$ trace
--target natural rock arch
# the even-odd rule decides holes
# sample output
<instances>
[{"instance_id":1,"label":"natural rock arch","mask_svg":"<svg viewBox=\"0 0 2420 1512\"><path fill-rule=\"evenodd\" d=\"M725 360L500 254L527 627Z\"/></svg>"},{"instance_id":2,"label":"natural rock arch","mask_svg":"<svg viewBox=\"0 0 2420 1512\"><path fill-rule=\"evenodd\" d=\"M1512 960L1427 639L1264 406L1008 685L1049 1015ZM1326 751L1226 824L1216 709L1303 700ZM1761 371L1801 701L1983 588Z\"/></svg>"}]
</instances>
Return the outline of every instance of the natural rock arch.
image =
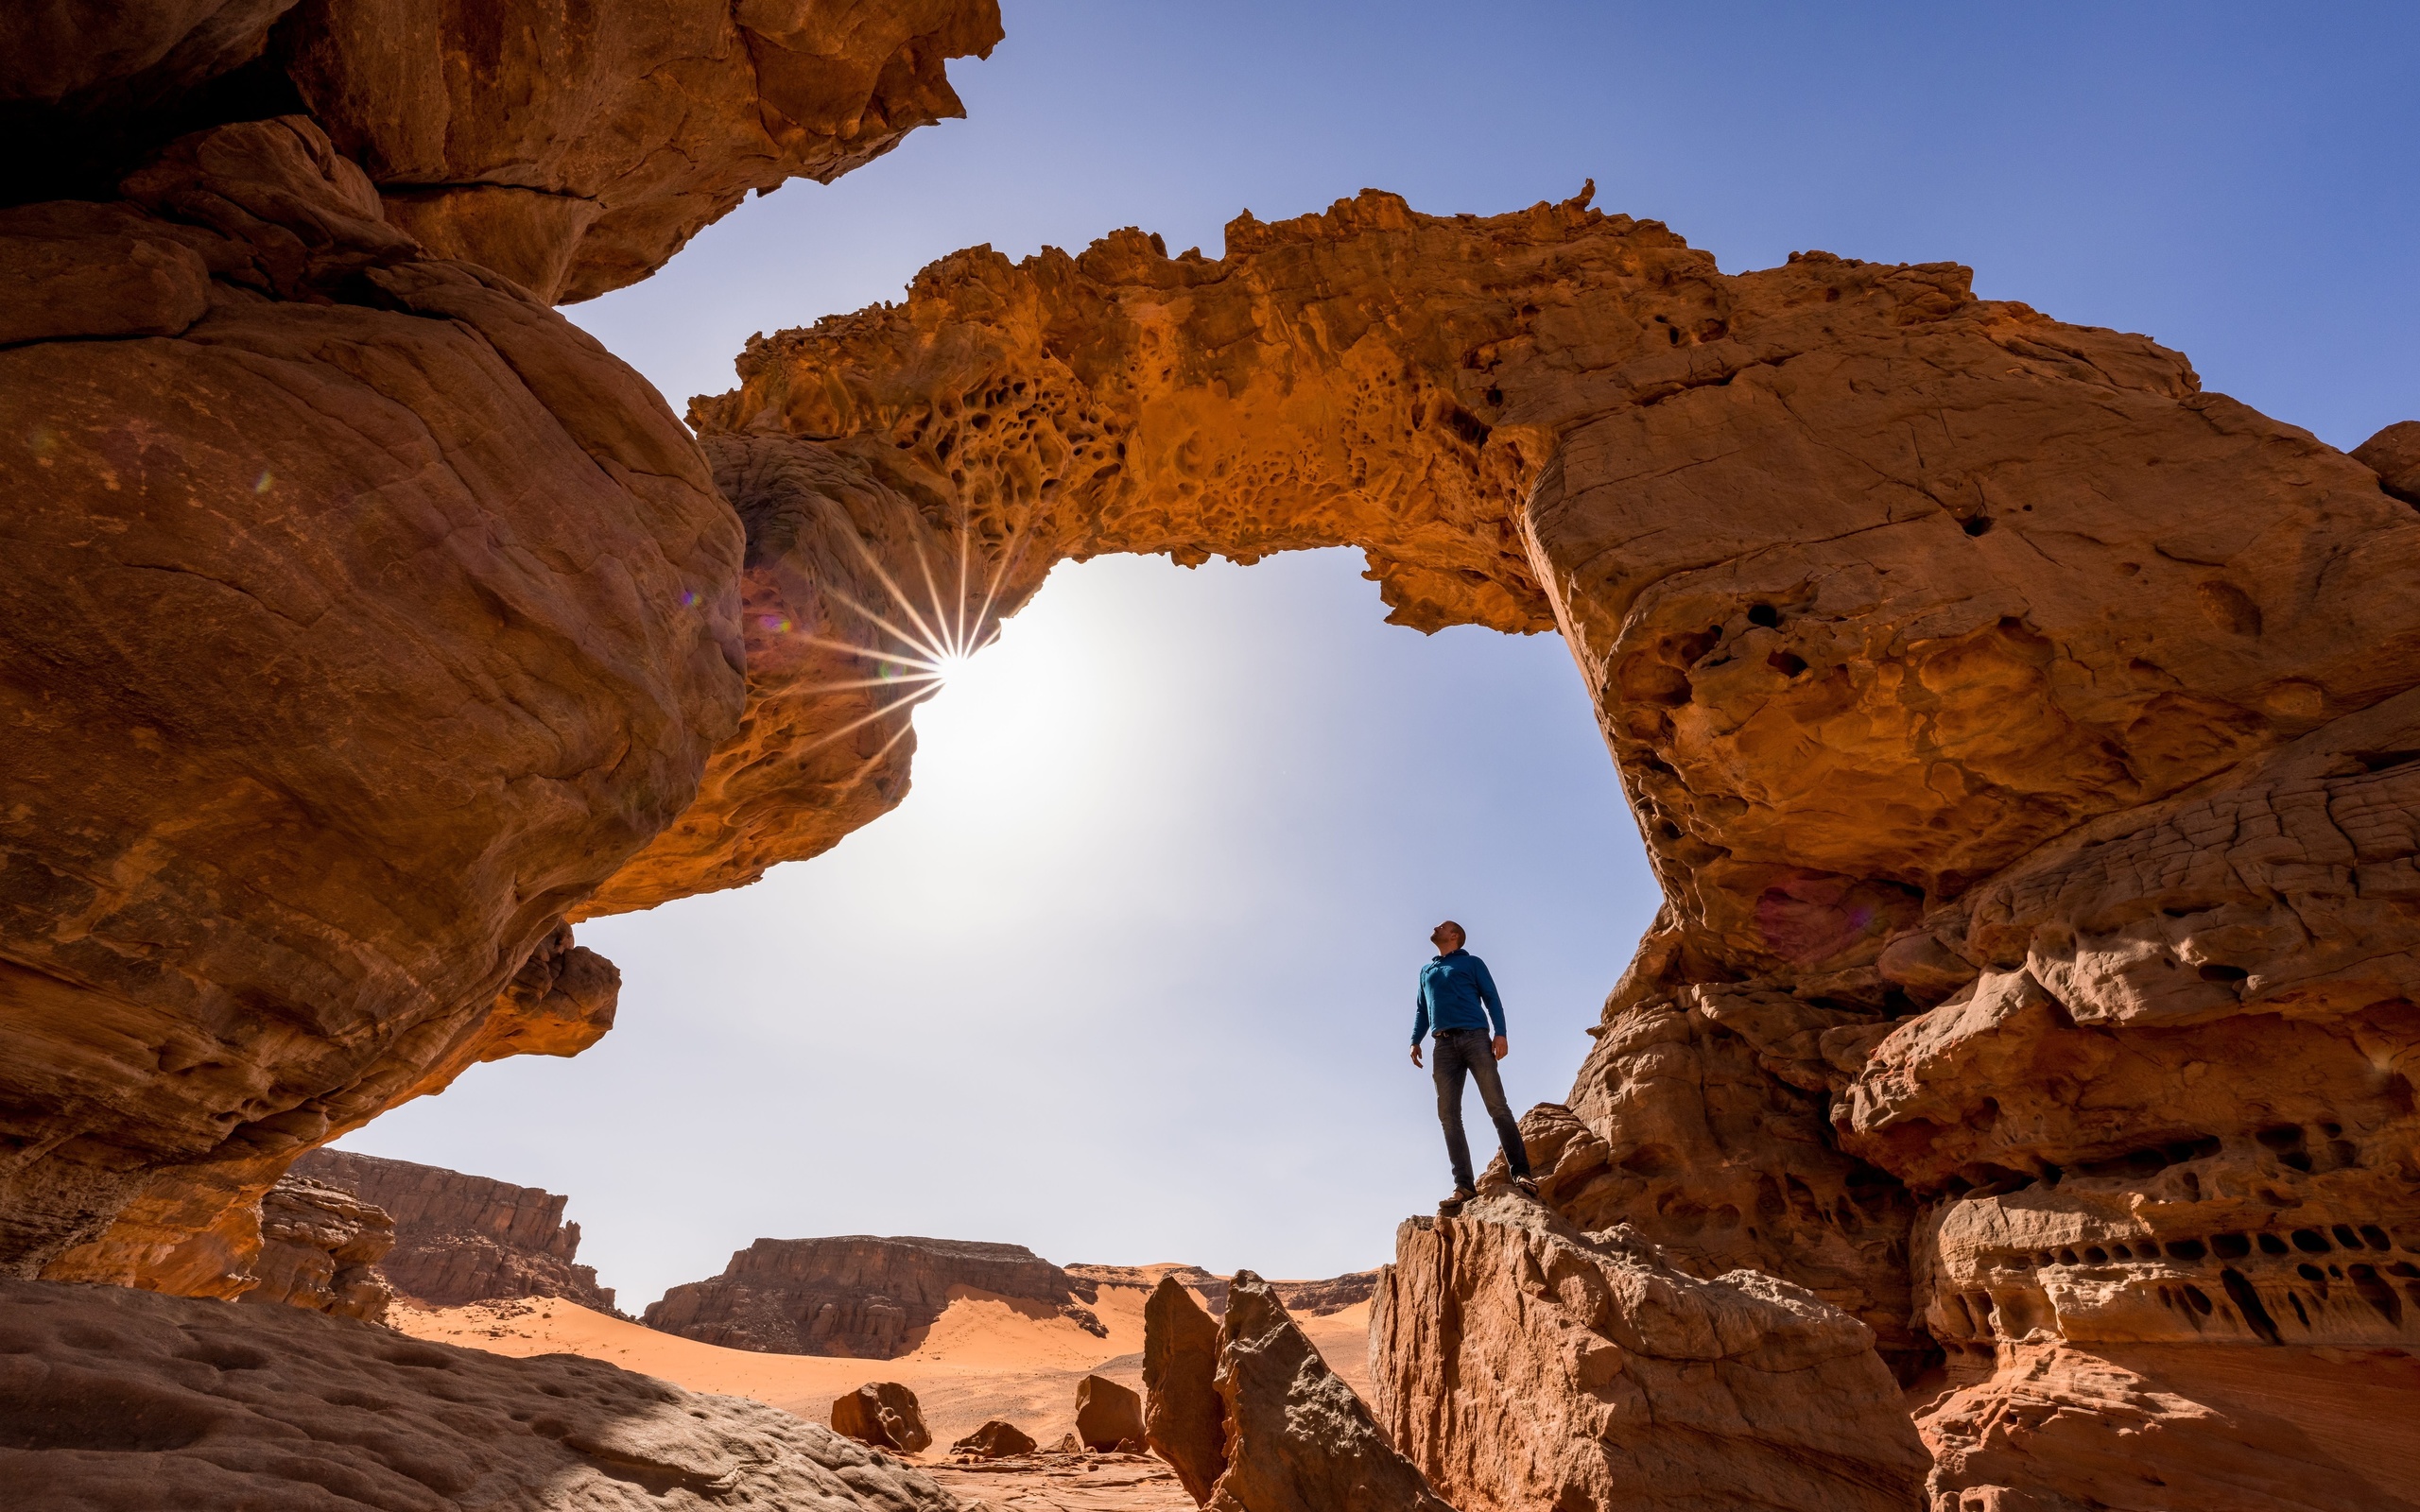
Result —
<instances>
[{"instance_id":1,"label":"natural rock arch","mask_svg":"<svg viewBox=\"0 0 2420 1512\"><path fill-rule=\"evenodd\" d=\"M1568 202L1490 218L1424 216L1377 193L1278 226L1239 219L1216 262L1121 232L1076 257L961 253L925 271L905 302L751 344L736 393L698 404L693 439L641 381L545 307L640 277L750 188L845 170L954 106L940 64L998 36L992 5L614 8L537 115L490 112L492 77L531 78L562 16L532 0L479 39L441 29L394 55L387 0L238 0L181 18L80 15L0 55L6 109L75 150L24 153L0 178L0 355L11 550L0 556L0 1266L216 1296L246 1286L261 1191L300 1151L499 1054L577 1051L611 1022L614 976L561 922L725 886L825 848L905 792L904 662L917 642L975 643L1063 558L1362 546L1398 621L1561 631L1584 676L1669 902L1609 1005L1570 1102L1530 1120L1554 1203L1582 1228L1628 1221L1686 1267L1770 1269L1844 1305L1910 1367L1936 1349L2017 1370L2055 1408L2073 1379L2131 1403L2072 1344L2405 1347L2420 1325L2413 1074L2420 656L2411 428L2344 455L2200 387L2176 353L1972 296L1964 270L1804 256L1733 277L1662 228ZM2090 1456L1997 1428L1982 1384L1935 1415L1936 1489L2058 1478Z\"/></svg>"}]
</instances>

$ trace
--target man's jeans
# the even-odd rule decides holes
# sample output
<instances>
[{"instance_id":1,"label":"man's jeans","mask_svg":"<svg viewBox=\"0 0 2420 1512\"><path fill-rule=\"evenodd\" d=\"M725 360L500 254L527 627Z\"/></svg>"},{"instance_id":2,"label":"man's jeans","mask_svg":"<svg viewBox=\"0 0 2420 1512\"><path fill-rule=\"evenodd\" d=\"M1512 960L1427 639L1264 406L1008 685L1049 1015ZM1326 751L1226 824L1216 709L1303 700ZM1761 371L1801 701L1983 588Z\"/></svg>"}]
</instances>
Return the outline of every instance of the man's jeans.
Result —
<instances>
[{"instance_id":1,"label":"man's jeans","mask_svg":"<svg viewBox=\"0 0 2420 1512\"><path fill-rule=\"evenodd\" d=\"M1465 1071L1476 1081L1513 1177L1528 1177L1530 1172L1525 1147L1505 1098L1490 1035L1481 1029L1442 1030L1433 1036L1433 1075L1438 1096L1438 1111L1444 1134L1458 1192L1477 1189L1461 1113Z\"/></svg>"}]
</instances>

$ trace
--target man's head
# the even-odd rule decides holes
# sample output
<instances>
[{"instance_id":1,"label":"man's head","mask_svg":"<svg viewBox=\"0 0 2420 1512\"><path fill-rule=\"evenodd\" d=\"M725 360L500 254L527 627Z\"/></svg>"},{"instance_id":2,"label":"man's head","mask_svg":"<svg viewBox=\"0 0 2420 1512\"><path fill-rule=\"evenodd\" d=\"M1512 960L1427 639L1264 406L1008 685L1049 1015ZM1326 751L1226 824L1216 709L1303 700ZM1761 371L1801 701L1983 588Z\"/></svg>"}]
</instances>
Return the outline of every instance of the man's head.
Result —
<instances>
[{"instance_id":1,"label":"man's head","mask_svg":"<svg viewBox=\"0 0 2420 1512\"><path fill-rule=\"evenodd\" d=\"M1467 937L1465 932L1460 924L1449 919L1441 923L1432 932L1430 938L1439 954L1450 954L1462 947Z\"/></svg>"}]
</instances>

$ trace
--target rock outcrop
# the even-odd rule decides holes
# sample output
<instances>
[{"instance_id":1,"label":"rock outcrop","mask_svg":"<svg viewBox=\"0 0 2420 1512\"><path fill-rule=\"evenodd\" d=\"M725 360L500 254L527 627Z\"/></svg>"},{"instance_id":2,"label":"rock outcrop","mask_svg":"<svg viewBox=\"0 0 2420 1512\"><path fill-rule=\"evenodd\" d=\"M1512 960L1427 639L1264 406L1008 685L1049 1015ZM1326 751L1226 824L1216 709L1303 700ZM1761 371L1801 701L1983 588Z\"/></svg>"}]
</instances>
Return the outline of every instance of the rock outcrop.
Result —
<instances>
[{"instance_id":1,"label":"rock outcrop","mask_svg":"<svg viewBox=\"0 0 2420 1512\"><path fill-rule=\"evenodd\" d=\"M1248 1270L1232 1277L1229 1304L1219 1327L1215 1388L1224 1409L1225 1463L1206 1503L1215 1512L1452 1512L1412 1463L1395 1450L1354 1392L1329 1369L1266 1283Z\"/></svg>"},{"instance_id":2,"label":"rock outcrop","mask_svg":"<svg viewBox=\"0 0 2420 1512\"><path fill-rule=\"evenodd\" d=\"M1076 1406L1076 1435L1085 1448L1099 1452L1116 1451L1121 1445L1143 1443L1146 1436L1142 1399L1126 1386L1095 1374L1086 1376L1078 1383Z\"/></svg>"},{"instance_id":3,"label":"rock outcrop","mask_svg":"<svg viewBox=\"0 0 2420 1512\"><path fill-rule=\"evenodd\" d=\"M644 382L546 307L638 279L750 190L844 172L958 107L942 69L999 37L994 0L799 7L632 0L575 11L545 0L447 10L372 0L206 0L167 8L32 6L0 17L0 113L14 149L0 172L0 404L16 438L0 465L13 529L0 577L0 997L9 1005L0 1055L0 1270L232 1297L255 1285L261 1200L294 1155L497 1055L576 1052L611 1023L613 970L573 944L562 921L683 808L743 710L738 574L745 539L697 443Z\"/></svg>"},{"instance_id":4,"label":"rock outcrop","mask_svg":"<svg viewBox=\"0 0 2420 1512\"><path fill-rule=\"evenodd\" d=\"M912 1454L928 1448L933 1441L914 1392L898 1383L870 1383L835 1400L828 1418L834 1432L870 1446Z\"/></svg>"},{"instance_id":5,"label":"rock outcrop","mask_svg":"<svg viewBox=\"0 0 2420 1512\"><path fill-rule=\"evenodd\" d=\"M562 914L683 805L707 749L732 729L740 692L732 586L740 540L692 442L645 383L552 312L476 266L433 259L381 218L376 194L310 121L285 116L181 138L124 181L121 200L0 210L5 247L55 296L37 306L47 337L0 352L0 390L26 445L0 460L16 537L0 576L9 809L0 818L0 970L8 992L10 1164L0 1196L0 1264L229 1296L248 1286L259 1198L295 1154L496 1055L576 1052L611 1022L612 968L572 946Z\"/></svg>"},{"instance_id":6,"label":"rock outcrop","mask_svg":"<svg viewBox=\"0 0 2420 1512\"><path fill-rule=\"evenodd\" d=\"M614 1312L614 1291L598 1285L595 1268L574 1263L581 1237L578 1223L564 1223L565 1196L441 1168L323 1148L310 1152L295 1163L295 1173L375 1204L391 1217L393 1246L378 1267L397 1292L427 1307L452 1307L481 1300L539 1297L562 1297L602 1312Z\"/></svg>"},{"instance_id":7,"label":"rock outcrop","mask_svg":"<svg viewBox=\"0 0 2420 1512\"><path fill-rule=\"evenodd\" d=\"M1219 1347L1218 1326L1184 1284L1172 1276L1162 1279L1147 1304L1144 1365L1146 1439L1153 1452L1169 1464L1196 1503L1206 1504L1226 1463L1224 1407L1215 1386Z\"/></svg>"},{"instance_id":8,"label":"rock outcrop","mask_svg":"<svg viewBox=\"0 0 2420 1512\"><path fill-rule=\"evenodd\" d=\"M254 1267L259 1283L242 1296L245 1302L290 1305L382 1323L395 1293L377 1266L396 1245L396 1227L388 1212L348 1191L289 1173L272 1187L262 1201L262 1249Z\"/></svg>"},{"instance_id":9,"label":"rock outcrop","mask_svg":"<svg viewBox=\"0 0 2420 1512\"><path fill-rule=\"evenodd\" d=\"M871 679L916 656L914 635L850 630L850 610L782 585L888 579L900 604L977 644L1055 560L1117 550L1236 557L1335 543L1360 546L1397 623L1561 630L1578 660L1667 897L1564 1107L1535 1123L1558 1205L1586 1229L1623 1224L1700 1280L1752 1269L1804 1287L1867 1324L1903 1381L1990 1358L2012 1392L2057 1389L2018 1349L2089 1340L2225 1349L2402 1348L2411 1308L2395 1231L2420 1212L2410 1110L2420 840L2407 821L2420 671L2420 538L2400 426L2349 456L2201 387L2185 359L2140 336L2064 325L2019 304L1977 300L1957 266L1890 266L1808 251L1779 267L1728 276L1664 228L1568 202L1492 218L1426 216L1372 192L1315 217L1231 225L1223 259L1174 256L1138 232L1015 263L978 248L926 268L905 302L752 342L735 389L689 411L739 507L821 524L752 545L752 610ZM863 737L842 783L742 739L716 753L701 801L605 891L642 899L746 880L790 844L748 820L897 783L905 743ZM751 688L752 725L798 744L838 738L838 712L769 684ZM2302 1230L2330 1247L2229 1265ZM1937 1497L1996 1491L1945 1468ZM2258 1308L2221 1296L2232 1268Z\"/></svg>"},{"instance_id":10,"label":"rock outcrop","mask_svg":"<svg viewBox=\"0 0 2420 1512\"><path fill-rule=\"evenodd\" d=\"M1076 1284L1065 1271L1019 1246L919 1238L856 1235L804 1240L761 1239L735 1255L723 1273L710 1280L675 1286L645 1310L648 1326L718 1346L769 1352L889 1360L910 1352L948 1304L953 1288L969 1288L1049 1307L1098 1334L1107 1331L1075 1297Z\"/></svg>"},{"instance_id":11,"label":"rock outcrop","mask_svg":"<svg viewBox=\"0 0 2420 1512\"><path fill-rule=\"evenodd\" d=\"M1626 1228L1585 1235L1534 1201L1486 1196L1454 1219L1411 1219L1397 1232L1397 1261L1384 1271L1371 1330L1377 1416L1392 1439L1463 1512L1539 1507L1669 1512L1901 1512L1919 1503L1928 1461L1870 1330L1803 1288L1748 1269L1703 1280L1673 1268Z\"/></svg>"},{"instance_id":12,"label":"rock outcrop","mask_svg":"<svg viewBox=\"0 0 2420 1512\"><path fill-rule=\"evenodd\" d=\"M960 1503L919 1472L789 1415L743 1399L698 1395L577 1355L517 1359L412 1340L363 1322L292 1308L235 1306L113 1287L0 1280L0 1476L13 1506L89 1512L153 1512L153 1508L303 1512L338 1506L510 1508L536 1512L639 1507L692 1512L735 1504L839 1511L956 1512Z\"/></svg>"}]
</instances>

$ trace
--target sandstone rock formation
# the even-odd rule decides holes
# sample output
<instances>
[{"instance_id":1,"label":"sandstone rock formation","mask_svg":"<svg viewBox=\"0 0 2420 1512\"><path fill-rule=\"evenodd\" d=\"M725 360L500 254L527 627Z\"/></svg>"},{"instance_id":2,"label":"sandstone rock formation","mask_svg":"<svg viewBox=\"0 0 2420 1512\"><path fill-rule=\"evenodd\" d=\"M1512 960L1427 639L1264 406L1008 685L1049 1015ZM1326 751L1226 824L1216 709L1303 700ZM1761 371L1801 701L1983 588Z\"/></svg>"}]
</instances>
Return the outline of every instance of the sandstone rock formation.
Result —
<instances>
[{"instance_id":1,"label":"sandstone rock formation","mask_svg":"<svg viewBox=\"0 0 2420 1512\"><path fill-rule=\"evenodd\" d=\"M1749 1269L1704 1280L1675 1269L1625 1228L1584 1235L1534 1201L1487 1196L1453 1219L1410 1219L1397 1233L1397 1261L1384 1271L1371 1328L1377 1417L1394 1441L1463 1512L1525 1508L1904 1512L1919 1503L1928 1461L1868 1329L1802 1288Z\"/></svg>"},{"instance_id":2,"label":"sandstone rock formation","mask_svg":"<svg viewBox=\"0 0 2420 1512\"><path fill-rule=\"evenodd\" d=\"M965 1287L1049 1306L1097 1334L1106 1331L1074 1297L1075 1286L1067 1273L1022 1246L964 1241L856 1235L805 1240L761 1240L736 1253L720 1276L674 1287L645 1310L648 1326L716 1345L768 1352L887 1359L909 1353L950 1301L952 1288Z\"/></svg>"},{"instance_id":3,"label":"sandstone rock formation","mask_svg":"<svg viewBox=\"0 0 2420 1512\"><path fill-rule=\"evenodd\" d=\"M2400 789L2420 742L2405 696L2420 684L2420 539L2397 426L2349 457L2215 393L2155 343L1974 298L1962 267L1874 266L1820 252L1733 276L1660 227L1567 203L1494 218L1426 216L1373 193L1292 222L1236 221L1218 262L1129 232L1014 264L980 248L928 267L904 302L751 343L735 391L690 407L738 507L803 520L879 522L852 540L761 538L751 587L766 625L841 626L846 614L781 584L889 577L922 612L980 640L1055 560L1117 550L1237 558L1310 545L1359 545L1398 623L1560 629L1578 660L1668 897L1564 1108L1535 1124L1559 1205L1586 1228L1624 1223L1700 1280L1750 1268L1805 1287L1866 1322L1903 1379L1988 1357L2008 1391L2056 1391L2018 1349L2117 1329L2114 1341L2257 1349L2403 1347L2402 1248L2368 1246L2420 1213L2411 1134L2415 839ZM834 805L835 780L743 738L717 753L678 851L659 842L606 890L663 897L752 876L786 845L745 815ZM2056 1258L2068 1242L2134 1270L1983 1283L1985 1254ZM825 740L838 712L771 685L752 688L751 727ZM897 782L902 745L863 740L849 792ZM2210 1246L2325 1237L2258 1275ZM858 678L899 666L914 636L859 635ZM2005 1227L2006 1198L2033 1190L2057 1216ZM1938 1497L2002 1490L1945 1464ZM2220 1292L2234 1268L2277 1334ZM1976 1309L1994 1285L2012 1298L1997 1323Z\"/></svg>"},{"instance_id":4,"label":"sandstone rock formation","mask_svg":"<svg viewBox=\"0 0 2420 1512\"><path fill-rule=\"evenodd\" d=\"M1143 1442L1146 1435L1142 1399L1122 1384L1095 1374L1085 1376L1078 1384L1076 1403L1076 1434L1085 1448L1101 1452L1115 1451L1123 1444Z\"/></svg>"},{"instance_id":5,"label":"sandstone rock formation","mask_svg":"<svg viewBox=\"0 0 2420 1512\"><path fill-rule=\"evenodd\" d=\"M245 1302L292 1305L376 1323L383 1322L394 1290L377 1265L396 1245L395 1223L386 1211L348 1191L289 1173L268 1191L261 1206L262 1249L253 1268L260 1283L242 1296Z\"/></svg>"},{"instance_id":6,"label":"sandstone rock formation","mask_svg":"<svg viewBox=\"0 0 2420 1512\"><path fill-rule=\"evenodd\" d=\"M1219 1356L1219 1329L1184 1284L1172 1276L1162 1279L1147 1305L1144 1369L1146 1438L1153 1452L1169 1464L1197 1503L1206 1504L1226 1463L1224 1407L1214 1386Z\"/></svg>"},{"instance_id":7,"label":"sandstone rock formation","mask_svg":"<svg viewBox=\"0 0 2420 1512\"><path fill-rule=\"evenodd\" d=\"M981 1459L995 1459L1033 1454L1038 1447L1035 1440L1012 1424L994 1418L985 1422L973 1433L952 1444L951 1453Z\"/></svg>"},{"instance_id":8,"label":"sandstone rock formation","mask_svg":"<svg viewBox=\"0 0 2420 1512\"><path fill-rule=\"evenodd\" d=\"M828 1511L954 1512L961 1504L920 1473L796 1418L744 1399L698 1395L570 1354L520 1360L407 1339L366 1323L286 1307L241 1307L112 1287L0 1280L0 1476L12 1506L65 1512L147 1512L169 1506L198 1512L320 1512L330 1507L489 1507L535 1512L641 1507L685 1512L739 1504Z\"/></svg>"},{"instance_id":9,"label":"sandstone rock formation","mask_svg":"<svg viewBox=\"0 0 2420 1512\"><path fill-rule=\"evenodd\" d=\"M2420 507L2420 421L2405 421L2386 427L2348 454L2378 474L2381 488L2391 495Z\"/></svg>"},{"instance_id":10,"label":"sandstone rock formation","mask_svg":"<svg viewBox=\"0 0 2420 1512\"><path fill-rule=\"evenodd\" d=\"M864 1444L912 1454L928 1448L933 1440L914 1393L898 1383L870 1383L833 1400L829 1420L834 1431Z\"/></svg>"},{"instance_id":11,"label":"sandstone rock formation","mask_svg":"<svg viewBox=\"0 0 2420 1512\"><path fill-rule=\"evenodd\" d=\"M1452 1512L1411 1463L1394 1450L1357 1397L1326 1366L1266 1283L1247 1270L1232 1277L1229 1306L1220 1325L1215 1387L1224 1408L1225 1464L1206 1505L1219 1512Z\"/></svg>"},{"instance_id":12,"label":"sandstone rock formation","mask_svg":"<svg viewBox=\"0 0 2420 1512\"><path fill-rule=\"evenodd\" d=\"M159 10L78 5L31 7L0 26L0 116L50 150L17 171L48 194L112 179L114 157L161 123L240 120L301 104L380 190L387 216L438 254L482 264L550 301L586 298L642 279L752 190L767 194L794 177L828 181L887 151L913 128L964 113L944 72L948 59L987 55L1002 35L995 0L720 5L704 0L622 0L588 9L550 0L503 0L474 14L382 0L208 0Z\"/></svg>"},{"instance_id":13,"label":"sandstone rock formation","mask_svg":"<svg viewBox=\"0 0 2420 1512\"><path fill-rule=\"evenodd\" d=\"M372 1202L391 1216L393 1246L378 1267L396 1291L428 1307L452 1307L481 1300L532 1297L561 1297L601 1312L614 1312L614 1289L598 1286L595 1268L574 1263L580 1240L579 1225L562 1220L567 1197L441 1168L322 1148L306 1154L295 1163L295 1173Z\"/></svg>"},{"instance_id":14,"label":"sandstone rock formation","mask_svg":"<svg viewBox=\"0 0 2420 1512\"><path fill-rule=\"evenodd\" d=\"M640 278L750 189L839 174L958 108L942 66L998 39L993 0L801 6L633 0L572 10L547 0L440 11L379 0L202 0L166 8L38 5L0 16L0 115L15 150L0 171L0 408L19 444L0 463L14 548L0 571L0 999L6 1005L0 1270L233 1297L252 1286L261 1199L293 1155L500 1054L575 1052L611 1023L612 968L573 945L561 920L683 808L741 711L738 527L694 440L644 382L544 307Z\"/></svg>"},{"instance_id":15,"label":"sandstone rock formation","mask_svg":"<svg viewBox=\"0 0 2420 1512\"><path fill-rule=\"evenodd\" d=\"M0 227L37 269L64 266L39 340L0 352L11 423L35 440L0 462L19 536L0 578L9 723L0 964L9 1000L9 1132L19 1150L0 1196L0 1260L16 1269L229 1296L244 1288L259 1197L294 1154L497 1054L577 1051L610 1023L613 971L572 946L560 916L683 803L706 748L731 728L740 691L730 593L738 538L689 439L643 382L556 315L473 266L432 260L383 220L367 181L309 122L287 116L182 138L125 181L123 201L0 210Z\"/></svg>"}]
</instances>

